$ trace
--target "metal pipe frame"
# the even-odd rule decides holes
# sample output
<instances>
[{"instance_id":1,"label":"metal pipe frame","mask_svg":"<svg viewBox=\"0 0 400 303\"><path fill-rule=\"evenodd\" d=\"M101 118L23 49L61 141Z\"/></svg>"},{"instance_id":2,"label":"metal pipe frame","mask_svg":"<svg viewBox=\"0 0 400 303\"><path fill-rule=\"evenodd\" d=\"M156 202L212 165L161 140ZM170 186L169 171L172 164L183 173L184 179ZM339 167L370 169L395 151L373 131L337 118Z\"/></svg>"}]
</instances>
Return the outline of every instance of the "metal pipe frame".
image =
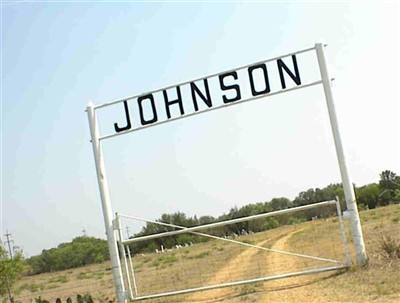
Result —
<instances>
[{"instance_id":1,"label":"metal pipe frame","mask_svg":"<svg viewBox=\"0 0 400 303\"><path fill-rule=\"evenodd\" d=\"M87 109L90 131L95 163L97 179L99 188L103 214L107 239L114 284L116 292L118 303L126 303L126 296L120 261L118 254L118 250L116 238L114 230L112 212L112 205L111 207L109 188L106 173L103 156L101 145L99 138L99 131L96 114L95 112L93 103L89 102Z\"/></svg>"},{"instance_id":2,"label":"metal pipe frame","mask_svg":"<svg viewBox=\"0 0 400 303\"><path fill-rule=\"evenodd\" d=\"M335 145L336 151L342 182L346 203L350 216L350 224L352 236L356 252L356 257L357 265L362 266L366 264L367 258L362 230L352 181L349 169L347 163L344 149L340 133L338 120L336 113L331 83L324 51L325 44L321 43L316 43L315 46L325 97L328 110L333 137Z\"/></svg>"},{"instance_id":3,"label":"metal pipe frame","mask_svg":"<svg viewBox=\"0 0 400 303\"><path fill-rule=\"evenodd\" d=\"M128 259L129 257L130 271L131 269L130 273L132 277L134 288L134 290L137 297L138 295L138 289L137 285L136 278L134 270L133 262L132 260L131 253L129 245L127 245Z\"/></svg>"},{"instance_id":4,"label":"metal pipe frame","mask_svg":"<svg viewBox=\"0 0 400 303\"><path fill-rule=\"evenodd\" d=\"M313 208L329 205L336 205L337 214L339 218L339 222L344 250L346 258L346 263L344 264L340 261L313 256L295 253L286 251L271 249L260 246L215 236L194 231L189 231L188 228L168 223L160 222L122 214L118 214L118 218L124 218L137 220L156 224L180 229L185 232L228 242L271 252L283 254L320 261L335 263L339 265L319 268L297 272L281 274L231 282L194 288L178 290L179 291L166 292L142 296L139 296L137 288L135 286L135 291L137 296L132 299L136 301L162 297L188 293L226 287L271 280L297 276L347 268L351 263L342 219L339 199L312 204L293 208L281 211L278 211L262 214L261 215L271 214L269 215L279 215L283 213L293 212ZM258 215L239 218L242 222L245 220L250 220ZM225 223L238 220L237 219L217 223ZM205 225L208 228L213 224L202 225L203 229ZM132 276L134 272L131 264Z\"/></svg>"}]
</instances>

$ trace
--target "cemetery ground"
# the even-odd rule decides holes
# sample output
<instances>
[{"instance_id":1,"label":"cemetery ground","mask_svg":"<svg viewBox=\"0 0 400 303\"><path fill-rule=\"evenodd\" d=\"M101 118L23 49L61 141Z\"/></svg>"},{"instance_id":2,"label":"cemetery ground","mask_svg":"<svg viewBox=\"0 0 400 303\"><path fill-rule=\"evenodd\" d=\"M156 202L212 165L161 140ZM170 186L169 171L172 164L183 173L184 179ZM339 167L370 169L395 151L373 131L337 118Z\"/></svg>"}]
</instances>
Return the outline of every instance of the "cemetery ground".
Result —
<instances>
[{"instance_id":1,"label":"cemetery ground","mask_svg":"<svg viewBox=\"0 0 400 303\"><path fill-rule=\"evenodd\" d=\"M194 302L214 303L269 302L400 302L400 205L392 205L369 210L361 211L360 214L369 261L363 269L353 265L350 269L330 271L322 273L249 284L153 299L144 300L151 303ZM285 254L256 249L227 242L212 240L158 254L154 253L142 255L138 255L133 258L137 281L136 285L139 296L237 280L315 268L320 261L295 257ZM53 303L59 297L63 303L70 297L74 303L78 295L90 294L95 302L116 302L109 261L99 264L57 272L23 277L13 288L15 302L34 302L39 297ZM330 218L281 227L258 233L240 236L236 240L261 246L271 250L296 252L306 255L315 255L340 261L344 260L337 218ZM354 258L351 239L347 226L348 239L350 243L350 252ZM319 266L328 266L322 262Z\"/></svg>"}]
</instances>

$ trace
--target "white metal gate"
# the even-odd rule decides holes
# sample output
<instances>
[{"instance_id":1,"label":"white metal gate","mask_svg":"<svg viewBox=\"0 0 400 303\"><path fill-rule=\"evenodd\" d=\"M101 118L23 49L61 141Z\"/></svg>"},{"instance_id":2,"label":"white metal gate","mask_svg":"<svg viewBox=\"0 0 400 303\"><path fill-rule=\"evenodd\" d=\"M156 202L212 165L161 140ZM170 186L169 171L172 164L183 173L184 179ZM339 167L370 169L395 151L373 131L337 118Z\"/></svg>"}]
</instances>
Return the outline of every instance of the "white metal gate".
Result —
<instances>
[{"instance_id":1,"label":"white metal gate","mask_svg":"<svg viewBox=\"0 0 400 303\"><path fill-rule=\"evenodd\" d=\"M351 262L344 225L340 208L340 204L338 200L327 201L286 209L245 217L188 228L164 222L150 220L128 215L116 214L115 225L117 229L119 238L120 250L123 267L123 274L125 286L129 294L130 299L135 300L142 300L195 292L245 284L279 279L323 272L342 269L350 266ZM290 271L283 269L279 269L272 274L260 275L255 275L242 279L236 279L232 277L226 281L206 281L191 287L183 283L169 287L165 286L155 289L154 287L146 289L138 287L140 282L137 274L135 271L135 260L141 256L132 256L130 251L129 244L149 240L188 233L213 239L219 241L254 249L287 256L293 258L303 259L309 261L307 266L303 266L302 270ZM341 247L340 251L341 253L337 259L326 257L322 251L308 253L270 248L258 244L254 244L237 239L212 235L201 231L217 227L244 222L278 216L286 214L298 213L302 211L328 206L331 205L336 206L335 215L337 219L336 230L341 239L342 244L334 242L332 246ZM132 219L174 228L175 230L154 234L126 239L123 235L122 219ZM306 226L312 223L307 221ZM244 266L249 266L252 264L244 264ZM152 258L156 258L154 252ZM196 249L194 245L192 249Z\"/></svg>"}]
</instances>

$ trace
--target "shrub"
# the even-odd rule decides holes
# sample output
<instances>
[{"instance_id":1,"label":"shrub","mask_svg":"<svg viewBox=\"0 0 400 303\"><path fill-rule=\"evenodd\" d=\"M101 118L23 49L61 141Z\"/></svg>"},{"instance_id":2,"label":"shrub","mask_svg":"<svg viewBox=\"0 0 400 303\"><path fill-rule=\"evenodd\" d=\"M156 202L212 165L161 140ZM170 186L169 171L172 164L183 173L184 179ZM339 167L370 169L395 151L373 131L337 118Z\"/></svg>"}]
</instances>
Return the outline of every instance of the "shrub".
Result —
<instances>
[{"instance_id":1,"label":"shrub","mask_svg":"<svg viewBox=\"0 0 400 303\"><path fill-rule=\"evenodd\" d=\"M265 223L262 225L262 229L265 230L273 229L274 228L279 227L279 225L280 225L278 220L274 218L270 218L268 219L267 219Z\"/></svg>"},{"instance_id":2,"label":"shrub","mask_svg":"<svg viewBox=\"0 0 400 303\"><path fill-rule=\"evenodd\" d=\"M388 235L384 235L380 237L380 246L383 251L383 256L389 259L400 259L400 243L393 238L392 236Z\"/></svg>"}]
</instances>

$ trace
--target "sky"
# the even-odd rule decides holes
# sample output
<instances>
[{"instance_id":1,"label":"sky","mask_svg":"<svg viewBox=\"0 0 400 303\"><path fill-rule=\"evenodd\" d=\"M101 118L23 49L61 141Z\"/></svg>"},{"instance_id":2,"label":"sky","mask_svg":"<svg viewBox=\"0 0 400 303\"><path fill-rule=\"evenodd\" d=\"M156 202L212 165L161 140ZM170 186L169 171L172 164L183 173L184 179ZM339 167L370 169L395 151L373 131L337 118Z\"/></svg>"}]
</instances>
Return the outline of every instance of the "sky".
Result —
<instances>
[{"instance_id":1,"label":"sky","mask_svg":"<svg viewBox=\"0 0 400 303\"><path fill-rule=\"evenodd\" d=\"M334 100L352 182L359 186L378 181L380 172L388 169L400 174L399 59L399 5L396 1L340 2L213 2L55 1L1 1L1 235L10 232L15 244L23 249L25 256L33 256L83 234L106 239L86 109L89 100L97 105L165 87L311 47L321 40L328 44L325 51L333 81ZM168 123L102 141L113 212L153 219L180 210L190 216L220 215L235 206L268 201L275 197L295 198L299 192L341 181L322 85L317 85ZM98 110L101 131L115 122L123 124L122 104ZM314 73L317 68L314 61L301 61L299 56L300 74ZM140 230L142 223L130 221L124 223L134 233Z\"/></svg>"}]
</instances>

